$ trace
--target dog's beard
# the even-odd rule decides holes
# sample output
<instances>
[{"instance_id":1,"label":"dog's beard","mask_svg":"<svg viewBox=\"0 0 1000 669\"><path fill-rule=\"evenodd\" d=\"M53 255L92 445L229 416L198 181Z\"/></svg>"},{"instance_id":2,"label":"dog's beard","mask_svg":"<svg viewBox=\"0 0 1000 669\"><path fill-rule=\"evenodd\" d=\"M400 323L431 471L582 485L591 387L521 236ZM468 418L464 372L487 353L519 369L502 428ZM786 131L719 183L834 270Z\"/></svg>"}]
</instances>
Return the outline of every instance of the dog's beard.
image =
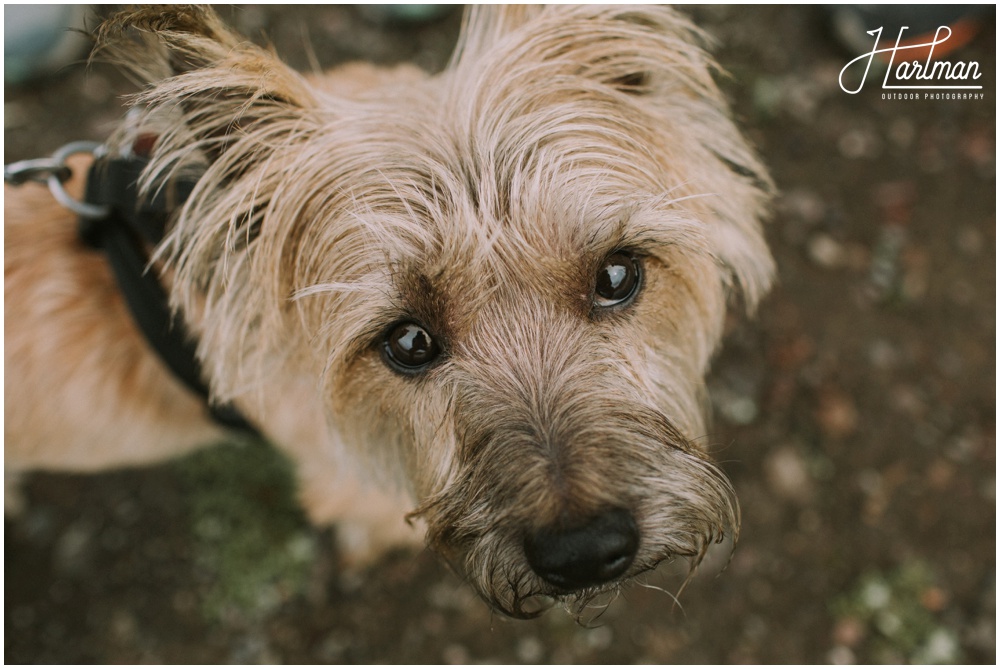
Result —
<instances>
[{"instance_id":1,"label":"dog's beard","mask_svg":"<svg viewBox=\"0 0 1000 669\"><path fill-rule=\"evenodd\" d=\"M600 446L576 445L577 458L587 471L574 481L557 483L543 473L547 466L536 457L523 455L539 451L511 443L510 437L490 439L475 446L474 453L447 487L431 497L414 514L428 522L427 544L462 574L494 609L512 617L531 618L557 602L578 616L595 598L618 589L629 580L675 558L688 558L692 574L711 545L739 532L739 508L733 488L723 472L702 457L656 410L630 410L606 417L606 432ZM566 497L554 494L552 490L569 486L580 507L620 506L632 509L641 541L632 565L621 577L600 585L567 592L551 585L535 574L525 558L525 535L537 527L538 519L558 515L567 506ZM588 439L600 438L603 431L592 431Z\"/></svg>"}]
</instances>

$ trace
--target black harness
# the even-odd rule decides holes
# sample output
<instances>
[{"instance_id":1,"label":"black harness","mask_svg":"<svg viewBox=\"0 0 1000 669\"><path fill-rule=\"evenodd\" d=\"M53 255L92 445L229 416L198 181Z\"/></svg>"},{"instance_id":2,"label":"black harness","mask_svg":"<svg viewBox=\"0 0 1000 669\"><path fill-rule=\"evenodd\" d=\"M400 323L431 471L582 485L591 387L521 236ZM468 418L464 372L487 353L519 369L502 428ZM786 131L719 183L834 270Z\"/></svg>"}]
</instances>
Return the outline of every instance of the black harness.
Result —
<instances>
[{"instance_id":1,"label":"black harness","mask_svg":"<svg viewBox=\"0 0 1000 669\"><path fill-rule=\"evenodd\" d=\"M120 290L136 324L150 345L173 374L190 390L202 398L212 418L225 427L258 435L257 429L232 406L211 404L209 390L203 379L201 365L196 355L196 343L181 320L170 309L167 294L155 271L150 270L148 250L162 241L170 215L186 201L195 186L195 180L181 180L167 184L148 197L140 197L138 186L139 178L149 161L144 155L132 155L124 157L100 156L91 165L86 184L85 203L106 208L108 214L99 218L81 216L79 227L80 239L89 246L102 251L112 269Z\"/></svg>"}]
</instances>

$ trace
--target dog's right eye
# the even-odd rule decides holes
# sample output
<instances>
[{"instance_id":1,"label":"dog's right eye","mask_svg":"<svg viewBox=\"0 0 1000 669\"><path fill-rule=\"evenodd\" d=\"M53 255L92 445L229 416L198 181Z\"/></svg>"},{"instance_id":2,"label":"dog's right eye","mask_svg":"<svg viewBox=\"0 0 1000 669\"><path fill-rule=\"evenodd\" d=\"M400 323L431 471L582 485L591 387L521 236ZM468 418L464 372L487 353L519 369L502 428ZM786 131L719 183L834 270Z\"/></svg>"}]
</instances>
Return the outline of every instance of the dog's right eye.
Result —
<instances>
[{"instance_id":1,"label":"dog's right eye","mask_svg":"<svg viewBox=\"0 0 1000 669\"><path fill-rule=\"evenodd\" d=\"M594 292L594 306L604 309L625 306L631 302L639 290L642 279L641 264L638 258L632 254L624 251L618 251L607 257L597 274Z\"/></svg>"},{"instance_id":2,"label":"dog's right eye","mask_svg":"<svg viewBox=\"0 0 1000 669\"><path fill-rule=\"evenodd\" d=\"M395 325L390 328L386 336L382 350L384 358L389 366L400 373L411 375L421 372L437 358L440 353L438 345L424 327L414 322L407 321Z\"/></svg>"}]
</instances>

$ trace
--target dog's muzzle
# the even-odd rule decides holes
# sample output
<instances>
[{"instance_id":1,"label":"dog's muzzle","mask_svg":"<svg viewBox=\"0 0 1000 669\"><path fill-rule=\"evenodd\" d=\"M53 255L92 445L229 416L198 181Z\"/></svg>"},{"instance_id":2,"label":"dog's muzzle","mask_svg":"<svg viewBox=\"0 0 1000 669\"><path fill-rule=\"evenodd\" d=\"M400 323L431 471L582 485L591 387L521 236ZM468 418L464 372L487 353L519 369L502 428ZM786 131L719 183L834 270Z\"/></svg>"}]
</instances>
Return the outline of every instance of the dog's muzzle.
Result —
<instances>
[{"instance_id":1,"label":"dog's muzzle","mask_svg":"<svg viewBox=\"0 0 1000 669\"><path fill-rule=\"evenodd\" d=\"M631 514L624 509L613 509L591 518L583 524L568 527L552 526L526 537L524 544L527 560L532 570L547 583L563 592L571 592L607 583L623 575L632 563L639 545L639 533Z\"/></svg>"}]
</instances>

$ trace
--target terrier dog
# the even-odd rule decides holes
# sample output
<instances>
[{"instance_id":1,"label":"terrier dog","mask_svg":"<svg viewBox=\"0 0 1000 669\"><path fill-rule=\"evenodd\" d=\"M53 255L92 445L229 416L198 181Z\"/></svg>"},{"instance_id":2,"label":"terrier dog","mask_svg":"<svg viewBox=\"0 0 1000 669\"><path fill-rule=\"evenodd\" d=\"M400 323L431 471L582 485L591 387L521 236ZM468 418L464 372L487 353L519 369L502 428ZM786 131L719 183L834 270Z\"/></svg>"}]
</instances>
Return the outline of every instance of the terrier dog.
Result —
<instances>
[{"instance_id":1,"label":"terrier dog","mask_svg":"<svg viewBox=\"0 0 1000 669\"><path fill-rule=\"evenodd\" d=\"M738 531L739 509L732 486L706 453L705 374L720 339L730 296L751 311L772 282L773 263L760 229L771 192L767 174L731 120L698 31L673 10L655 7L472 8L446 70L432 77L410 66L348 65L325 75L303 76L231 31L210 10L174 7L131 10L100 26L99 45L150 83L132 102L139 113L108 146L122 152L139 136L156 137L141 183L148 198L187 177L194 188L171 214L165 237L149 255L151 269L169 293L171 308L193 338L211 402L235 407L297 463L303 507L316 523L336 523L345 552L359 563L421 539L463 574L492 607L511 616L535 615L541 599L576 607L671 558L687 556L695 566L710 544ZM5 188L5 430L7 476L31 469L89 470L155 462L222 438L226 430L207 417L203 402L171 374L138 331L103 257L80 242L74 217L40 187ZM68 191L80 193L80 164Z\"/></svg>"}]
</instances>

